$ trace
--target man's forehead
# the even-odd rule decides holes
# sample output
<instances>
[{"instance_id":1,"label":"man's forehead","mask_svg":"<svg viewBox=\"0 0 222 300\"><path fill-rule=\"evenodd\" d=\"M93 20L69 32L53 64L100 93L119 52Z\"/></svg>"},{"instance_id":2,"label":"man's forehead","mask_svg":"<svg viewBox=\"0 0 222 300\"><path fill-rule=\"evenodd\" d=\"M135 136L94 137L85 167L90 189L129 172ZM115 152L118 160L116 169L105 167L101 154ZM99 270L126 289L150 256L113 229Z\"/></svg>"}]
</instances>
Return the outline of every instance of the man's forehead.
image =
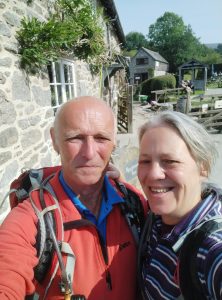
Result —
<instances>
[{"instance_id":1,"label":"man's forehead","mask_svg":"<svg viewBox=\"0 0 222 300\"><path fill-rule=\"evenodd\" d=\"M80 128L72 129L64 128L64 134L67 136L75 136L79 135L86 136L106 136L113 135L113 130L96 130L91 128L85 129L87 128L82 129Z\"/></svg>"}]
</instances>

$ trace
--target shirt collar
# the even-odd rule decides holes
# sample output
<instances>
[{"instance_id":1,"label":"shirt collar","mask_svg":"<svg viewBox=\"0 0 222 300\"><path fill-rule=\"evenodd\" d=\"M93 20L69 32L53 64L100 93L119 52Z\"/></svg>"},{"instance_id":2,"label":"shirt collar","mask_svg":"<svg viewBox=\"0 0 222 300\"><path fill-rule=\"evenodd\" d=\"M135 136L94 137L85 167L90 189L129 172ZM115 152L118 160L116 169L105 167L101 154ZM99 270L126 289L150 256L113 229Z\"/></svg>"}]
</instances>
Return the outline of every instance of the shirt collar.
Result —
<instances>
[{"instance_id":1,"label":"shirt collar","mask_svg":"<svg viewBox=\"0 0 222 300\"><path fill-rule=\"evenodd\" d=\"M100 217L104 218L104 212L106 216L107 215L105 212L106 210L108 213L112 210L112 206L115 204L124 202L124 199L120 196L116 190L112 185L109 180L107 176L105 176L104 180L102 201L100 213L98 220L100 219ZM91 213L88 209L81 201L77 196L76 194L69 186L65 181L65 180L63 176L63 172L61 171L59 175L59 179L62 186L64 190L73 203L76 207L80 213L80 214Z\"/></svg>"}]
</instances>

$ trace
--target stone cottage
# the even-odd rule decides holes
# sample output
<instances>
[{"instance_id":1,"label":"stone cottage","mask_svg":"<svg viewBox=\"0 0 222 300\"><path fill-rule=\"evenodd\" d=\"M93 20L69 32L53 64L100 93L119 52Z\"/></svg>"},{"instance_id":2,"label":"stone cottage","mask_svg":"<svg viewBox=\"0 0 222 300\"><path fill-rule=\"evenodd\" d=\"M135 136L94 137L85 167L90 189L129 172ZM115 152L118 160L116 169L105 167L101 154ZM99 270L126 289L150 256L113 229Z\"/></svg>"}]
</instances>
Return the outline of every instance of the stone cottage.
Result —
<instances>
[{"instance_id":1,"label":"stone cottage","mask_svg":"<svg viewBox=\"0 0 222 300\"><path fill-rule=\"evenodd\" d=\"M49 131L54 118L54 108L74 97L84 95L92 95L105 98L115 110L117 104L112 94L116 94L120 85L125 79L124 66L117 60L109 69L103 70L103 76L92 74L88 64L73 57L62 57L57 61L53 62L41 75L30 75L20 68L20 56L18 52L18 42L15 35L21 25L21 21L24 16L30 18L35 17L41 21L47 20L50 8L55 0L0 0L0 117L0 223L6 214L8 207L7 201L1 208L3 197L9 189L10 182L21 173L21 170L54 165L60 163L52 148ZM104 22L102 21L104 32L104 38L110 50L114 48L117 53L121 51L121 46L125 41L124 35L115 5L113 0L92 0L92 9L103 8Z\"/></svg>"},{"instance_id":2,"label":"stone cottage","mask_svg":"<svg viewBox=\"0 0 222 300\"><path fill-rule=\"evenodd\" d=\"M145 80L149 78L149 69L153 69L154 74L154 78L156 76L165 75L169 69L169 65L167 61L158 53L142 47L137 52L131 59L130 66L130 83L133 84L138 84Z\"/></svg>"}]
</instances>

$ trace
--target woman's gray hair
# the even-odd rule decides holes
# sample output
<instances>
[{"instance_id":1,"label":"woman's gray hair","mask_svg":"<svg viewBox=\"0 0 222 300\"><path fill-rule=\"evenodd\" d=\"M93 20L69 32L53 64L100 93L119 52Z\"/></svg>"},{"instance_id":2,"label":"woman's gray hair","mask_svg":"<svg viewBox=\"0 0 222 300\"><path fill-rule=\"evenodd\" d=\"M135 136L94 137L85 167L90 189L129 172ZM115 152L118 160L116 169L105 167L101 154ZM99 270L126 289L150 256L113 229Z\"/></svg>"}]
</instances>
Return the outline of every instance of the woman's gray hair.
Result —
<instances>
[{"instance_id":1,"label":"woman's gray hair","mask_svg":"<svg viewBox=\"0 0 222 300\"><path fill-rule=\"evenodd\" d=\"M148 129L155 127L158 127L165 124L175 129L179 134L183 140L186 144L193 158L195 159L198 166L202 166L209 176L213 164L218 154L216 148L210 135L202 125L198 123L190 117L182 113L173 111L165 111L157 114L153 116L150 120L143 124L139 130L139 142L141 142L141 139Z\"/></svg>"}]
</instances>

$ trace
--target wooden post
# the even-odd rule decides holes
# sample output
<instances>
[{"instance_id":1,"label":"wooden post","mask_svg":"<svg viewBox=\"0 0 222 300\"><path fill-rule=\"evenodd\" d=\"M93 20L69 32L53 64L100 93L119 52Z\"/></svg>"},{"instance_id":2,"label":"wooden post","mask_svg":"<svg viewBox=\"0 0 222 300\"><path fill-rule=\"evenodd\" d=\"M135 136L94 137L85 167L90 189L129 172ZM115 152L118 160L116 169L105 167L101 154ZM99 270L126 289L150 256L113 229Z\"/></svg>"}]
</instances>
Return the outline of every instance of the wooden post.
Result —
<instances>
[{"instance_id":1,"label":"wooden post","mask_svg":"<svg viewBox=\"0 0 222 300\"><path fill-rule=\"evenodd\" d=\"M133 131L133 117L132 113L133 103L133 87L132 85L128 85L127 102L127 115L128 121L127 119L128 127L128 133L132 133Z\"/></svg>"},{"instance_id":2,"label":"wooden post","mask_svg":"<svg viewBox=\"0 0 222 300\"><path fill-rule=\"evenodd\" d=\"M190 91L187 91L187 96L186 103L185 114L188 114L191 108L191 102Z\"/></svg>"}]
</instances>

